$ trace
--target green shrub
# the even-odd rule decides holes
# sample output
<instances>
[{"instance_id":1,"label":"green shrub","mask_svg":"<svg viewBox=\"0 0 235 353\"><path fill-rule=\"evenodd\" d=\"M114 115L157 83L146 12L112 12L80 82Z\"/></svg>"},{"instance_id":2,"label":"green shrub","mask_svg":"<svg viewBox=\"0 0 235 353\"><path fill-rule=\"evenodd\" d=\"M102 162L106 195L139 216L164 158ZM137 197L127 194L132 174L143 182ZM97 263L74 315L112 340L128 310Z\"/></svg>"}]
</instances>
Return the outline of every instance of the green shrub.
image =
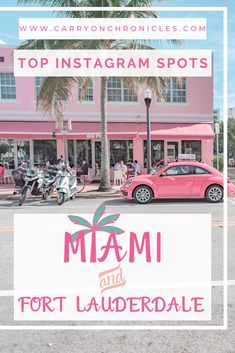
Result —
<instances>
[{"instance_id":1,"label":"green shrub","mask_svg":"<svg viewBox=\"0 0 235 353\"><path fill-rule=\"evenodd\" d=\"M8 144L5 142L4 142L0 144L0 155L5 155L8 151L9 153L9 144Z\"/></svg>"},{"instance_id":2,"label":"green shrub","mask_svg":"<svg viewBox=\"0 0 235 353\"><path fill-rule=\"evenodd\" d=\"M215 156L213 160L213 167L217 168L217 159L218 157L219 165L219 170L222 171L223 171L224 161L223 156Z\"/></svg>"}]
</instances>

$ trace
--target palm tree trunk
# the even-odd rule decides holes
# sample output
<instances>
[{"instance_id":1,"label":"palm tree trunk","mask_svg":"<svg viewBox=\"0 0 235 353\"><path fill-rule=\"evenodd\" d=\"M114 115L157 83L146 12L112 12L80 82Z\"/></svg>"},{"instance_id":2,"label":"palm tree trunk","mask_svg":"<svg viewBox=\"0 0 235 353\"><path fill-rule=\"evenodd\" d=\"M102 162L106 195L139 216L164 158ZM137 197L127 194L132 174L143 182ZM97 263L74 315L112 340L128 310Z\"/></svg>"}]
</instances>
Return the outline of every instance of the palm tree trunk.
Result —
<instances>
[{"instance_id":1,"label":"palm tree trunk","mask_svg":"<svg viewBox=\"0 0 235 353\"><path fill-rule=\"evenodd\" d=\"M100 182L99 191L108 191L111 189L110 178L110 171L109 150L107 132L107 77L101 77L101 93L100 97L101 101L100 100L101 108L101 178Z\"/></svg>"},{"instance_id":2,"label":"palm tree trunk","mask_svg":"<svg viewBox=\"0 0 235 353\"><path fill-rule=\"evenodd\" d=\"M91 262L96 262L96 231L92 231L91 249L90 263Z\"/></svg>"}]
</instances>

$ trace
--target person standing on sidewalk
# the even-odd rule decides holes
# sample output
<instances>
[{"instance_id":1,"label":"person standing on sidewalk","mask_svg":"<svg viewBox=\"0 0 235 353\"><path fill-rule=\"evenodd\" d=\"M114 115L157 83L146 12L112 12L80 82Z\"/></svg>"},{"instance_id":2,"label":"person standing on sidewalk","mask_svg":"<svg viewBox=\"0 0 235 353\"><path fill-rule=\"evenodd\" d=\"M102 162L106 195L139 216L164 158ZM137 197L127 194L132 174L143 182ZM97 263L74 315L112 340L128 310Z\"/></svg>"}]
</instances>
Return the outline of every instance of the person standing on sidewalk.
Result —
<instances>
[{"instance_id":1,"label":"person standing on sidewalk","mask_svg":"<svg viewBox=\"0 0 235 353\"><path fill-rule=\"evenodd\" d=\"M135 172L135 176L137 176L141 174L141 169L140 165L136 159L133 164L134 172Z\"/></svg>"},{"instance_id":2,"label":"person standing on sidewalk","mask_svg":"<svg viewBox=\"0 0 235 353\"><path fill-rule=\"evenodd\" d=\"M88 175L89 165L86 159L83 159L82 161L82 165L80 169L77 170L77 176L80 177L82 175Z\"/></svg>"},{"instance_id":3,"label":"person standing on sidewalk","mask_svg":"<svg viewBox=\"0 0 235 353\"><path fill-rule=\"evenodd\" d=\"M127 179L127 167L124 163L122 159L120 162L120 166L123 174L123 183L125 183Z\"/></svg>"}]
</instances>

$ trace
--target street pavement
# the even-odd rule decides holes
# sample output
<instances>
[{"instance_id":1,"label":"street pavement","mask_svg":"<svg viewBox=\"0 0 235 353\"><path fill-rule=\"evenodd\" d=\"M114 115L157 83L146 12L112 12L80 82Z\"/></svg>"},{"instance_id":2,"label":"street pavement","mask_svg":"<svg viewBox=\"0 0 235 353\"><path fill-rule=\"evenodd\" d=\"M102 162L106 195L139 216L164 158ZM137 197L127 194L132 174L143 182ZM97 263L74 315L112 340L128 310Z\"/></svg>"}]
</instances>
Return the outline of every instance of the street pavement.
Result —
<instances>
[{"instance_id":1,"label":"street pavement","mask_svg":"<svg viewBox=\"0 0 235 353\"><path fill-rule=\"evenodd\" d=\"M7 353L45 353L49 352L56 353L70 353L74 352L101 353L138 352L151 353L235 353L235 264L234 260L235 242L235 197L228 199L229 212L228 229L228 276L229 280L228 293L228 330L184 330L180 331L176 330L135 331L127 330L100 330L96 331L92 330L56 330L38 331L17 330L0 332L0 353ZM107 212L134 213L151 213L156 216L163 213L169 214L169 222L171 213L187 214L192 213L212 213L212 257L213 303L212 324L221 325L223 313L222 296L223 258L222 252L223 246L223 204L210 204L202 200L183 200L179 201L169 200L159 200L147 205L139 205L119 198L95 199L78 199L70 201L61 206L56 205L56 200L47 201L35 200L29 200L22 207L18 207L18 200L0 200L0 304L0 325L25 325L30 323L20 322L14 323L13 319L12 304L13 274L13 215L17 213L89 213L94 211L100 203L106 202ZM61 323L54 323L43 322L42 325L60 325ZM82 324L75 322L63 322L62 324L71 325ZM209 323L194 323L200 325Z\"/></svg>"}]
</instances>

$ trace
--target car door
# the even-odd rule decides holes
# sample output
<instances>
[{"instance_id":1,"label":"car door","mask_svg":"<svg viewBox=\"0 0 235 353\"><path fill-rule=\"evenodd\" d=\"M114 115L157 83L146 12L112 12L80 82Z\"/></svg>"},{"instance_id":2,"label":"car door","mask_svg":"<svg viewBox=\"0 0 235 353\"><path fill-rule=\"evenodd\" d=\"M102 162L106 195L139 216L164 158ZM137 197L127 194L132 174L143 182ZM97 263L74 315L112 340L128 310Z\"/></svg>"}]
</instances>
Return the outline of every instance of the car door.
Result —
<instances>
[{"instance_id":1,"label":"car door","mask_svg":"<svg viewBox=\"0 0 235 353\"><path fill-rule=\"evenodd\" d=\"M209 171L207 169L197 166L195 168L195 172L193 176L193 195L196 197L200 196L203 191L204 194L205 187L208 183L208 179L209 179L211 175Z\"/></svg>"},{"instance_id":2,"label":"car door","mask_svg":"<svg viewBox=\"0 0 235 353\"><path fill-rule=\"evenodd\" d=\"M192 195L193 185L194 180L193 177L194 167L189 165L177 165L175 166L171 166L162 173L159 177L157 181L157 185L159 194L159 197L166 198L177 198L188 197Z\"/></svg>"}]
</instances>

